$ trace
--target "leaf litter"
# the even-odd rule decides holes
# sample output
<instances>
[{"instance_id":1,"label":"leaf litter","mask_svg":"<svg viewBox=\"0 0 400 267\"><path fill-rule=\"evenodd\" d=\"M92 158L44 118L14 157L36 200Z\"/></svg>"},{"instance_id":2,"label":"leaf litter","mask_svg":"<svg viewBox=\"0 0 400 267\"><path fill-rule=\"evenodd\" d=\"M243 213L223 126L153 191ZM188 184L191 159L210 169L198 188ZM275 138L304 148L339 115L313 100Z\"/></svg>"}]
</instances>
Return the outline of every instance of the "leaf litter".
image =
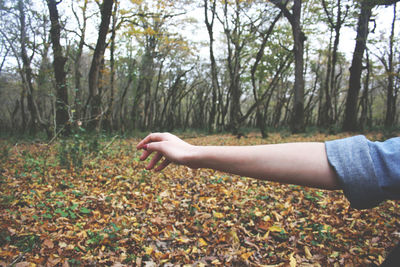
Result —
<instances>
[{"instance_id":1,"label":"leaf litter","mask_svg":"<svg viewBox=\"0 0 400 267\"><path fill-rule=\"evenodd\" d=\"M327 191L298 186L261 181L206 169L193 170L183 166L172 165L159 174L144 169L145 163L138 160L140 152L135 149L138 139L121 139L110 146L108 150L99 157L85 159L81 169L63 169L57 163L57 147L38 144L23 144L12 146L1 140L1 146L9 146L7 157L2 159L0 179L1 186L0 211L0 265L35 266L64 266L95 265L118 266L306 266L362 266L381 263L392 247L400 240L399 223L400 208L398 202L388 201L373 209L360 211L350 208L348 202L340 191ZM227 135L217 135L186 138L190 143L207 145L254 145L258 144L306 141L321 141L344 137L346 134L326 136L322 134L283 136L277 133L264 140L254 133L240 139ZM380 136L368 136L374 140Z\"/></svg>"}]
</instances>

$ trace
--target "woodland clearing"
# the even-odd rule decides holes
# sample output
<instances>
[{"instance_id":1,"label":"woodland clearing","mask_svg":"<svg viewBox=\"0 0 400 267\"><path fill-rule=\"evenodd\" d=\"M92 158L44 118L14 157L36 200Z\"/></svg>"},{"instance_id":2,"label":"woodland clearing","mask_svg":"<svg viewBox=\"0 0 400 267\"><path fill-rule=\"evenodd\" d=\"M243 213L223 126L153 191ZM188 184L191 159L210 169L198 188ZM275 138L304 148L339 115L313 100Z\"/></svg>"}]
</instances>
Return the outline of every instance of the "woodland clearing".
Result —
<instances>
[{"instance_id":1,"label":"woodland clearing","mask_svg":"<svg viewBox=\"0 0 400 267\"><path fill-rule=\"evenodd\" d=\"M341 191L326 191L291 185L284 185L231 175L206 169L193 170L183 166L172 165L162 172L157 173L144 170L145 163L139 161L140 152L135 149L139 139L115 139L100 142L91 151L83 149L85 140L81 139L49 145L37 143L10 144L6 139L0 141L2 151L0 181L0 265L7 266L13 263L17 266L78 266L83 265L132 266L244 266L357 266L372 263L379 264L400 238L399 226L400 206L397 201L386 201L378 207L368 210L353 210ZM344 137L348 134L328 135L321 134L303 135L284 135L273 132L266 140L254 133L239 139L230 135L217 135L189 137L183 138L192 144L222 145L253 145L257 144L308 141L323 141ZM379 134L367 134L371 140L379 140L383 136Z\"/></svg>"}]
</instances>

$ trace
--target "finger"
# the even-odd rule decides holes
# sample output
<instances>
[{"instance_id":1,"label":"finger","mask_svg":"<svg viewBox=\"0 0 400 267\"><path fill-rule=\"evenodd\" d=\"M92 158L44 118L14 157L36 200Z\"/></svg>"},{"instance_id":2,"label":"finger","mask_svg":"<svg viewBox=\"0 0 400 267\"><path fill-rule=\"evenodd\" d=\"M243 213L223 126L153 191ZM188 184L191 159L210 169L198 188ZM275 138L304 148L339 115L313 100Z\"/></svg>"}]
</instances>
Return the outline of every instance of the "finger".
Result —
<instances>
[{"instance_id":1,"label":"finger","mask_svg":"<svg viewBox=\"0 0 400 267\"><path fill-rule=\"evenodd\" d=\"M157 152L155 156L154 156L146 167L146 169L150 170L151 169L153 168L162 157L162 154L158 152Z\"/></svg>"},{"instance_id":2,"label":"finger","mask_svg":"<svg viewBox=\"0 0 400 267\"><path fill-rule=\"evenodd\" d=\"M151 133L144 138L137 144L136 148L139 149L143 148L143 146L149 142L150 142L151 137L152 133Z\"/></svg>"},{"instance_id":3,"label":"finger","mask_svg":"<svg viewBox=\"0 0 400 267\"><path fill-rule=\"evenodd\" d=\"M160 142L154 142L147 144L143 145L143 148L144 150L140 158L142 160L143 160L147 159L152 152L157 152L162 154L162 146L163 142L162 141Z\"/></svg>"},{"instance_id":4,"label":"finger","mask_svg":"<svg viewBox=\"0 0 400 267\"><path fill-rule=\"evenodd\" d=\"M144 148L145 145L152 142L162 141L165 140L165 134L161 133L151 133L147 136L137 144L137 149L141 149Z\"/></svg>"},{"instance_id":5,"label":"finger","mask_svg":"<svg viewBox=\"0 0 400 267\"><path fill-rule=\"evenodd\" d=\"M144 150L141 155L139 159L142 161L147 159L152 152L153 151Z\"/></svg>"},{"instance_id":6,"label":"finger","mask_svg":"<svg viewBox=\"0 0 400 267\"><path fill-rule=\"evenodd\" d=\"M170 163L171 162L167 159L166 159L154 170L156 171L160 171L167 167Z\"/></svg>"}]
</instances>

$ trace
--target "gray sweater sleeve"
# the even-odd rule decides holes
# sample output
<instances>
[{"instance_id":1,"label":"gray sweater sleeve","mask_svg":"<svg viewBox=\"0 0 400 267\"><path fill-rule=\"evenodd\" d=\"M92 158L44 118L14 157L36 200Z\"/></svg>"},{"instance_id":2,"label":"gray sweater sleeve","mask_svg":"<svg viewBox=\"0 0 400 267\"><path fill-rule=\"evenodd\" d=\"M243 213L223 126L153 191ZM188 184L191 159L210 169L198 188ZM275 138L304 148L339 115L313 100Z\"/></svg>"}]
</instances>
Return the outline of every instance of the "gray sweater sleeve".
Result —
<instances>
[{"instance_id":1,"label":"gray sweater sleeve","mask_svg":"<svg viewBox=\"0 0 400 267\"><path fill-rule=\"evenodd\" d=\"M369 141L363 136L355 136L349 138L341 139L333 141L329 141L325 143L329 163L332 165L336 172L342 186L345 195L350 202L351 206L358 209L371 208L377 205L388 197L386 193L380 185L381 181L379 180L382 178L377 175L376 164L373 153L371 151Z\"/></svg>"}]
</instances>

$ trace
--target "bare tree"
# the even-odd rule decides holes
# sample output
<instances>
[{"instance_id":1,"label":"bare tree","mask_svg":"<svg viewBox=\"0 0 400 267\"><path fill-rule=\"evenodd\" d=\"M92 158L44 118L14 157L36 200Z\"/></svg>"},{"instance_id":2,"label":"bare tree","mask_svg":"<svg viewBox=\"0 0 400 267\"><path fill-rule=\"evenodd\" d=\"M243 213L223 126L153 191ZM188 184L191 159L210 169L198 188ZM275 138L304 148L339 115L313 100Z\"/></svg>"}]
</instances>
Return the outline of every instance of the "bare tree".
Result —
<instances>
[{"instance_id":1,"label":"bare tree","mask_svg":"<svg viewBox=\"0 0 400 267\"><path fill-rule=\"evenodd\" d=\"M293 133L303 132L305 128L304 121L304 73L303 75L304 67L304 60L303 56L304 52L304 43L306 39L305 35L301 28L301 22L302 0L294 0L292 8L292 11L289 10L284 2L280 0L272 0L271 2L275 4L283 13L289 22L291 24L294 42L293 52L295 61L295 71L294 94L294 99L291 122L291 129Z\"/></svg>"},{"instance_id":2,"label":"bare tree","mask_svg":"<svg viewBox=\"0 0 400 267\"><path fill-rule=\"evenodd\" d=\"M258 96L258 91L256 79L256 72L264 54L265 49L268 41L271 35L276 24L282 15L281 11L274 19L270 25L266 30L262 31L257 30L260 27L253 27L259 32L259 36L261 39L261 44L258 49L254 62L251 68L251 80L253 91L253 95L256 105L256 123L261 133L263 138L267 138L266 127L266 119L263 115L261 108L262 108L262 101L265 100Z\"/></svg>"},{"instance_id":3,"label":"bare tree","mask_svg":"<svg viewBox=\"0 0 400 267\"><path fill-rule=\"evenodd\" d=\"M104 0L100 6L101 12L101 20L98 37L92 60L92 61L89 73L89 95L86 107L90 106L91 112L91 116L89 124L89 129L95 129L100 130L100 123L102 114L101 105L101 96L99 88L101 81L100 77L106 46L106 37L108 33L109 29L110 20L112 12L112 7L115 0Z\"/></svg>"},{"instance_id":4,"label":"bare tree","mask_svg":"<svg viewBox=\"0 0 400 267\"><path fill-rule=\"evenodd\" d=\"M346 102L343 126L343 130L348 131L357 131L359 126L357 120L358 97L361 85L361 75L363 68L362 63L363 57L366 47L366 43L369 32L368 24L371 17L373 8L378 5L389 5L398 2L398 0L365 0L360 2L360 13L358 19L357 31L356 44L350 69L349 87Z\"/></svg>"},{"instance_id":5,"label":"bare tree","mask_svg":"<svg viewBox=\"0 0 400 267\"><path fill-rule=\"evenodd\" d=\"M68 91L66 80L66 73L64 68L67 58L63 54L62 48L60 42L60 27L59 16L57 6L58 2L54 0L47 0L47 4L49 11L50 15L51 27L50 31L52 43L54 61L53 59L53 65L56 83L56 127L57 131L63 131L63 133L67 135L70 133L69 116Z\"/></svg>"},{"instance_id":6,"label":"bare tree","mask_svg":"<svg viewBox=\"0 0 400 267\"><path fill-rule=\"evenodd\" d=\"M81 120L82 118L82 90L83 90L81 81L82 77L81 64L83 50L85 43L87 23L88 17L87 12L88 0L84 0L84 4L81 8L82 16L82 22L72 3L72 11L77 22L79 30L79 34L78 32L75 33L79 36L78 47L76 53L74 57L74 89L75 93L74 100L74 107L75 113L73 114L75 121L76 119Z\"/></svg>"},{"instance_id":7,"label":"bare tree","mask_svg":"<svg viewBox=\"0 0 400 267\"><path fill-rule=\"evenodd\" d=\"M36 133L37 129L36 124L38 123L42 128L46 130L48 136L50 137L52 134L49 128L49 125L45 123L42 119L37 106L33 93L34 92L33 77L31 63L33 55L28 56L27 49L27 41L28 39L26 29L26 20L25 5L23 0L19 0L17 6L18 10L18 14L20 26L20 39L19 37L20 45L20 55L22 62L22 69L20 73L23 81L23 83L26 87L27 96L28 104L28 109L30 113L31 117L29 128L31 134Z\"/></svg>"},{"instance_id":8,"label":"bare tree","mask_svg":"<svg viewBox=\"0 0 400 267\"><path fill-rule=\"evenodd\" d=\"M215 57L214 54L214 37L213 28L215 20L216 12L216 0L212 1L210 9L211 13L211 21L209 18L209 9L208 4L209 0L204 0L205 23L209 36L209 48L211 67L211 75L212 95L212 99L211 108L209 116L208 127L208 131L209 133L213 132L216 114L217 114L217 99L219 97L218 106L221 106L221 97L220 91L220 87L219 83Z\"/></svg>"},{"instance_id":9,"label":"bare tree","mask_svg":"<svg viewBox=\"0 0 400 267\"><path fill-rule=\"evenodd\" d=\"M325 78L324 91L325 101L322 107L320 123L325 126L330 126L333 122L333 116L334 118L332 103L332 95L336 94L335 90L336 86L335 84L336 68L337 61L338 49L340 38L340 32L343 25L347 17L349 9L348 5L343 13L342 0L336 0L336 4L334 6L336 9L336 20L334 17L333 11L330 11L326 0L322 0L323 8L328 21L328 25L331 30L335 32L333 47L329 46L329 50L327 66L326 74Z\"/></svg>"},{"instance_id":10,"label":"bare tree","mask_svg":"<svg viewBox=\"0 0 400 267\"><path fill-rule=\"evenodd\" d=\"M380 58L381 62L384 64L385 70L388 76L387 87L386 113L385 120L385 126L390 127L394 125L396 112L396 102L398 93L394 86L394 81L395 75L393 60L394 62L394 46L396 15L396 3L393 6L393 18L391 28L391 32L389 40L389 51L387 57L387 63L384 58Z\"/></svg>"}]
</instances>

